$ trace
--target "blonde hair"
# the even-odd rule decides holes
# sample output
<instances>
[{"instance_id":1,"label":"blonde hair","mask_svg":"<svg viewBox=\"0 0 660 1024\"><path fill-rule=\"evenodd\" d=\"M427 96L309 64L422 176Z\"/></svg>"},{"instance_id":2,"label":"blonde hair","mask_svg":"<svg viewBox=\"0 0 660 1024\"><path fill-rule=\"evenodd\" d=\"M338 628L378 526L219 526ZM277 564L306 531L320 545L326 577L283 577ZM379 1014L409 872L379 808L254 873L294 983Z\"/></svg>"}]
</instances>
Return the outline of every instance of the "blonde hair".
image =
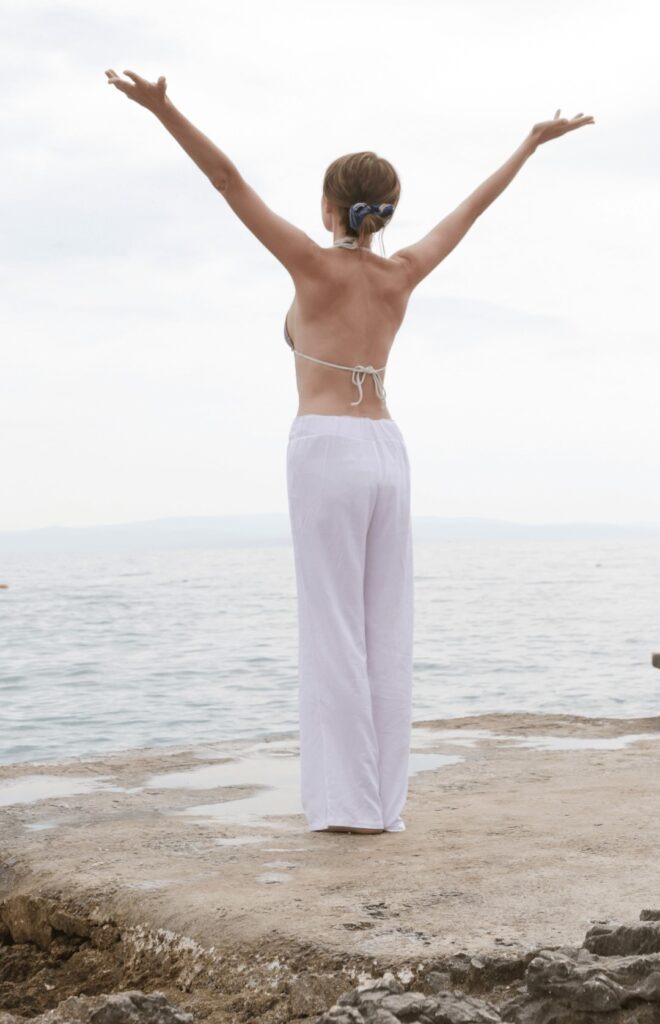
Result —
<instances>
[{"instance_id":1,"label":"blonde hair","mask_svg":"<svg viewBox=\"0 0 660 1024\"><path fill-rule=\"evenodd\" d=\"M362 245L369 235L383 230L389 218L372 211L365 216L357 229L351 228L349 220L349 209L355 203L360 202L398 205L401 187L399 177L392 164L372 151L361 151L344 155L334 160L326 170L323 181L323 194L338 210L342 225L347 236L358 238L358 245Z\"/></svg>"}]
</instances>

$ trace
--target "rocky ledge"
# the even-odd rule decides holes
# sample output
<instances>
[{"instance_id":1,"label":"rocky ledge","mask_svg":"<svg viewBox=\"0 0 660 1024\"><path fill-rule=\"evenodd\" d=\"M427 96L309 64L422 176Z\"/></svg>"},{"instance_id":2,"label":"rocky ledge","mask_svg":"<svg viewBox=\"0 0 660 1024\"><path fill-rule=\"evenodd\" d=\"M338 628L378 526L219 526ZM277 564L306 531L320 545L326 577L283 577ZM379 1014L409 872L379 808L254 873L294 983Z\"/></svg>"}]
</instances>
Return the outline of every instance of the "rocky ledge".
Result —
<instances>
[{"instance_id":1,"label":"rocky ledge","mask_svg":"<svg viewBox=\"0 0 660 1024\"><path fill-rule=\"evenodd\" d=\"M332 1008L318 1018L317 1024L459 1024L592 1024L650 1024L660 1022L660 911L642 910L639 923L628 925L597 925L588 930L582 946L539 950L531 956L521 981L508 994L500 992L501 999L480 998L450 987L451 977L438 975L437 984L442 987L436 992L408 991L392 977L381 979L343 994ZM472 958L471 965L479 966L478 958Z\"/></svg>"},{"instance_id":2,"label":"rocky ledge","mask_svg":"<svg viewBox=\"0 0 660 1024\"><path fill-rule=\"evenodd\" d=\"M660 1024L660 910L642 910L638 920L630 923L598 923L589 929L581 945L541 948L522 953L456 954L369 975L368 963L301 951L269 950L242 960L160 929L152 934L99 916L88 918L47 898L21 894L0 903L0 1024L179 1024L245 1022L280 1024L305 1021L321 1024L625 1024ZM360 978L358 985L333 996L351 976Z\"/></svg>"}]
</instances>

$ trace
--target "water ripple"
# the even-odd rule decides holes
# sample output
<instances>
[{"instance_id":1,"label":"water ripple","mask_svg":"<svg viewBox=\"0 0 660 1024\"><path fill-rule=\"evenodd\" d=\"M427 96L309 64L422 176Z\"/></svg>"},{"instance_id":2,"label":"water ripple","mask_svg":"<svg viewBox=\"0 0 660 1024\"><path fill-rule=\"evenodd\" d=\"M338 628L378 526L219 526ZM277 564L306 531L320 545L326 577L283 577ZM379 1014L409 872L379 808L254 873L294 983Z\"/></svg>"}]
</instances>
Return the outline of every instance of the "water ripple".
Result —
<instances>
[{"instance_id":1,"label":"water ripple","mask_svg":"<svg viewBox=\"0 0 660 1024\"><path fill-rule=\"evenodd\" d=\"M297 732L297 620L292 548L280 545L240 549L174 550L125 555L5 556L2 571L11 588L0 592L0 762L54 758L142 746L203 742ZM516 710L630 717L659 713L658 672L650 667L650 652L660 649L660 543L656 540L423 543L415 545L415 606L414 719Z\"/></svg>"}]
</instances>

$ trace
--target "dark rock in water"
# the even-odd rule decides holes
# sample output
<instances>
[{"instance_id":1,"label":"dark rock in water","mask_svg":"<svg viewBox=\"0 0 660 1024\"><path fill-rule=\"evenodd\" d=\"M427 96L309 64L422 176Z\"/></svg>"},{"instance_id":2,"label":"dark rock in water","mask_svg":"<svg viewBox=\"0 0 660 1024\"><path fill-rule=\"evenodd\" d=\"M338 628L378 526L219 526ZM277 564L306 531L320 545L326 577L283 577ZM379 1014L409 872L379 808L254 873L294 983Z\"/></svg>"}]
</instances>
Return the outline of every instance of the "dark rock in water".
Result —
<instances>
[{"instance_id":1,"label":"dark rock in water","mask_svg":"<svg viewBox=\"0 0 660 1024\"><path fill-rule=\"evenodd\" d=\"M71 996L60 1003L57 1007L38 1016L29 1018L29 1024L113 1024L193 1024L193 1015L177 1008L161 993L157 992L149 994L134 990L117 993L92 996ZM0 1012L0 1024L26 1024L28 1018Z\"/></svg>"},{"instance_id":2,"label":"dark rock in water","mask_svg":"<svg viewBox=\"0 0 660 1024\"><path fill-rule=\"evenodd\" d=\"M640 913L640 920L660 920L660 910L647 909L643 909Z\"/></svg>"},{"instance_id":3,"label":"dark rock in water","mask_svg":"<svg viewBox=\"0 0 660 1024\"><path fill-rule=\"evenodd\" d=\"M595 925L587 931L583 945L588 951L604 956L626 956L638 954L660 953L660 920L651 919L643 923L636 923L632 925Z\"/></svg>"}]
</instances>

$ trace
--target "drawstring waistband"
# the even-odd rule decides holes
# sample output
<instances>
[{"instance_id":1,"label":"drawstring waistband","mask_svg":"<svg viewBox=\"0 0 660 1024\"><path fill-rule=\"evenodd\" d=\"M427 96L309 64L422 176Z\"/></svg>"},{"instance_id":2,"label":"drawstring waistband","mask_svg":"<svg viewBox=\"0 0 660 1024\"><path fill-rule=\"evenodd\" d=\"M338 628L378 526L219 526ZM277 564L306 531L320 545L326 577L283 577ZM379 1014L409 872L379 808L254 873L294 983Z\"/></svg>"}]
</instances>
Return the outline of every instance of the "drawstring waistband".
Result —
<instances>
[{"instance_id":1,"label":"drawstring waistband","mask_svg":"<svg viewBox=\"0 0 660 1024\"><path fill-rule=\"evenodd\" d=\"M331 436L362 441L371 441L393 444L405 444L402 432L397 423L390 417L371 417L349 413L339 415L331 414L304 413L295 416L290 426L289 439L307 437Z\"/></svg>"}]
</instances>

